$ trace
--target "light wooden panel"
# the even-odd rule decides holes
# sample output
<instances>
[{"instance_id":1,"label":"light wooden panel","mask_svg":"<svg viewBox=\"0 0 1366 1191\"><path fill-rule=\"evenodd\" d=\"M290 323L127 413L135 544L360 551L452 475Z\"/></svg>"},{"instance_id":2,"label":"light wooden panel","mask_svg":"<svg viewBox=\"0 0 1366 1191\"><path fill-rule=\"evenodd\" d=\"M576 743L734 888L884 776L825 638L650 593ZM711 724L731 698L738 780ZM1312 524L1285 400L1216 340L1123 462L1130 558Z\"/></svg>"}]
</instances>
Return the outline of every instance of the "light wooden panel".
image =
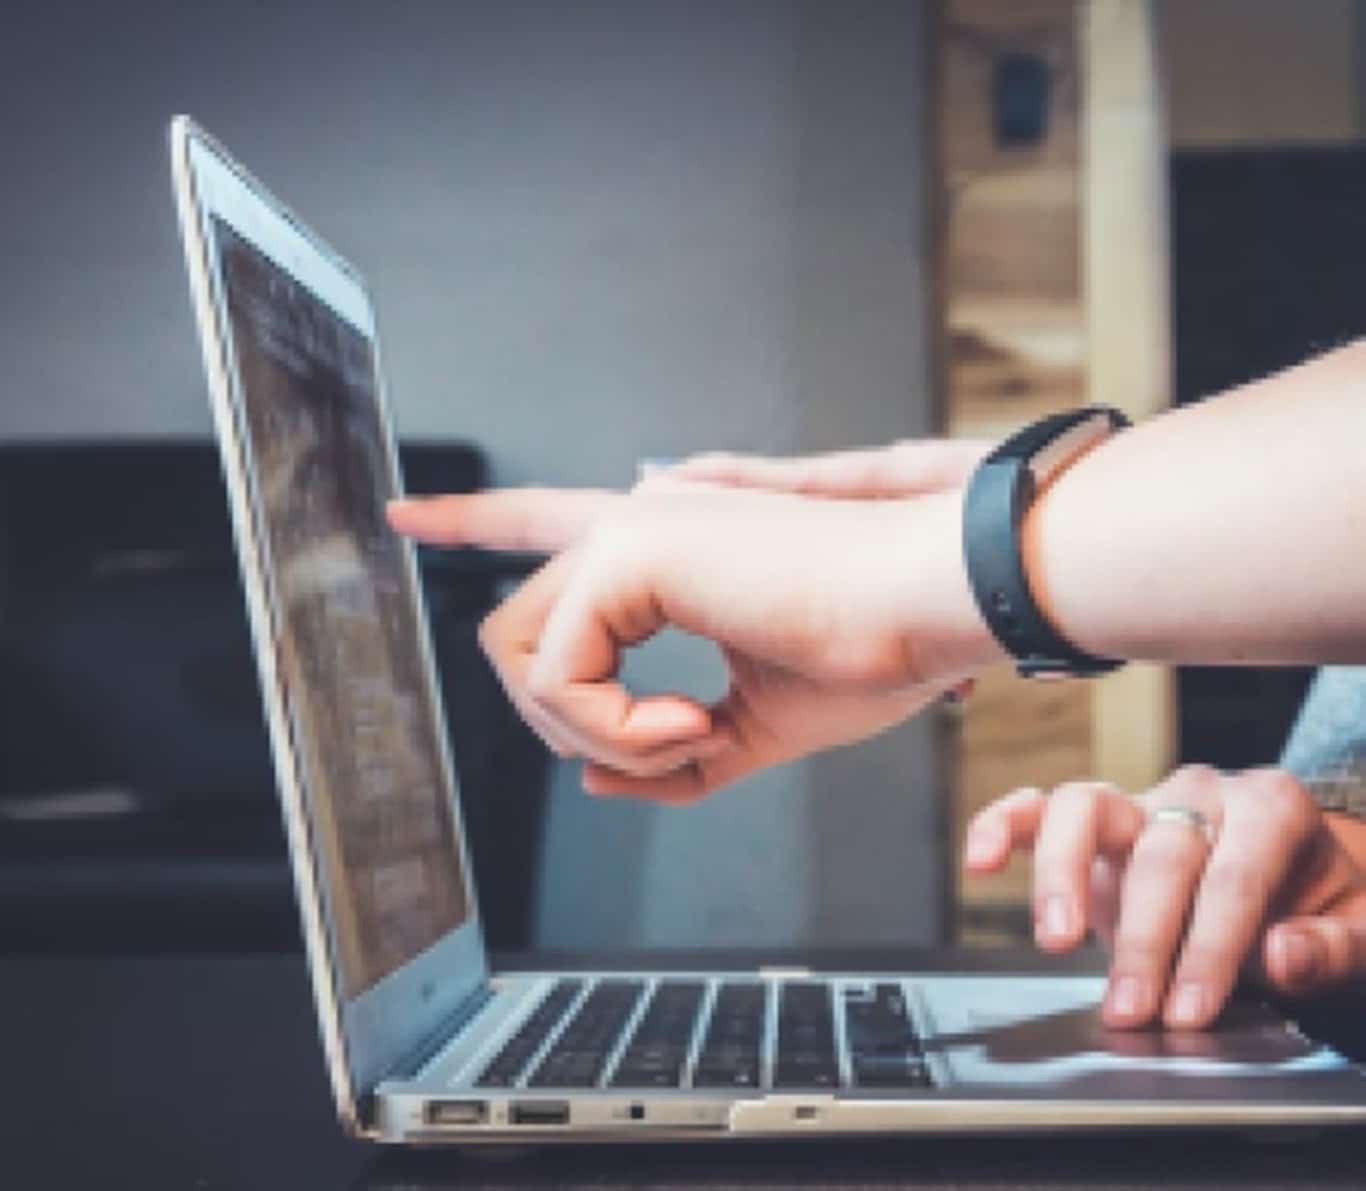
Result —
<instances>
[{"instance_id":1,"label":"light wooden panel","mask_svg":"<svg viewBox=\"0 0 1366 1191\"><path fill-rule=\"evenodd\" d=\"M1137 421L1159 412L1171 403L1172 377L1165 123L1155 51L1155 34L1148 0L1092 0L1080 8L1084 73L1084 289L1088 323L1088 386L1095 399L1121 408ZM1176 752L1174 677L1167 667L1131 665L1093 685L1092 750L1095 773L1128 789L1142 789L1165 774Z\"/></svg>"},{"instance_id":2,"label":"light wooden panel","mask_svg":"<svg viewBox=\"0 0 1366 1191\"><path fill-rule=\"evenodd\" d=\"M1072 0L1032 0L1028 3L949 0L942 7L937 110L943 210L943 302L947 425L953 435L998 437L1047 412L1081 403L1086 393L1086 330L1082 288L1080 62ZM955 759L955 848L968 817L988 801L1020 784L1050 785L1089 770L1091 735L1088 692L1079 684L1028 684L1004 670L987 676L957 717L949 752ZM1035 146L1002 148L995 141L991 104L992 69L999 53L1014 51L1034 52L1048 64L1053 80L1047 136ZM1018 861L999 879L958 883L960 906L989 914L1020 905L1028 888L1028 865Z\"/></svg>"},{"instance_id":3,"label":"light wooden panel","mask_svg":"<svg viewBox=\"0 0 1366 1191\"><path fill-rule=\"evenodd\" d=\"M1041 415L1095 400L1114 403L1139 417L1167 404L1169 365L1166 277L1165 161L1147 0L944 0L940 13L936 114L939 151L944 410L947 430L958 436L1000 436ZM955 847L968 818L983 804L1013 788L1101 775L1126 781L1145 780L1167 761L1171 740L1171 690L1165 672L1132 667L1106 683L1025 683L1004 670L986 677L970 701L953 716L948 748L955 780ZM1048 63L1053 80L1048 134L1037 146L997 146L992 127L991 75L998 53L1034 52ZM1011 918L1024 927L1029 866L1018 861L999 879L958 883L964 922Z\"/></svg>"},{"instance_id":4,"label":"light wooden panel","mask_svg":"<svg viewBox=\"0 0 1366 1191\"><path fill-rule=\"evenodd\" d=\"M1028 3L1003 3L992 0L948 0L942 10L938 113L944 211L944 285L948 429L957 435L999 435L1047 411L1079 402L1085 386L1084 318L1081 299L1078 83L1080 73L1071 0L1032 0ZM991 106L992 69L999 53L1018 50L1037 54L1049 65L1054 81L1048 134L1037 146L1002 148L995 142Z\"/></svg>"}]
</instances>

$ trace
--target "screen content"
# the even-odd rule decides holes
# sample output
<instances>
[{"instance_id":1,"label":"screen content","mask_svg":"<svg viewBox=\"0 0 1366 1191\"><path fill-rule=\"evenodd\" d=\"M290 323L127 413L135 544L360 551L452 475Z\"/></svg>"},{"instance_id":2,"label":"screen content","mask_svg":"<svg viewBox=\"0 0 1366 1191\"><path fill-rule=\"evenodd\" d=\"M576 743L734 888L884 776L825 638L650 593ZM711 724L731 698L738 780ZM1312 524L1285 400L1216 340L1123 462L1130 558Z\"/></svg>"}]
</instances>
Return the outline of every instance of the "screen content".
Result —
<instances>
[{"instance_id":1,"label":"screen content","mask_svg":"<svg viewBox=\"0 0 1366 1191\"><path fill-rule=\"evenodd\" d=\"M383 521L383 503L392 493L376 399L375 362L370 340L220 219L214 227L243 401L245 429L263 516L268 569L277 605L277 665L287 693L310 819L345 997L362 992L437 941L465 919L470 909L439 752L438 724L422 659L417 609L401 542Z\"/></svg>"}]
</instances>

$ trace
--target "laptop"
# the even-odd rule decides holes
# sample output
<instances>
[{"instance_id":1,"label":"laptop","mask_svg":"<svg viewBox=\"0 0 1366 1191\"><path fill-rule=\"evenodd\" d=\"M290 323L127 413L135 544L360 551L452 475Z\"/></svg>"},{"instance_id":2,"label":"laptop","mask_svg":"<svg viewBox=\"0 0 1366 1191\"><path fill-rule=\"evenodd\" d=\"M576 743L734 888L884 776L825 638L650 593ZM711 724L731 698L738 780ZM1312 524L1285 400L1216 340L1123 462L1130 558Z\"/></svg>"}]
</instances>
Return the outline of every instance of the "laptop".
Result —
<instances>
[{"instance_id":1,"label":"laptop","mask_svg":"<svg viewBox=\"0 0 1366 1191\"><path fill-rule=\"evenodd\" d=\"M170 126L174 187L242 574L326 1064L342 1124L355 1135L399 1143L660 1139L849 1134L1063 1131L1122 1126L1173 1127L1366 1121L1366 1073L1259 1005L1238 1005L1210 1034L1108 1033L1099 1025L1100 975L837 972L786 969L495 973L484 948L413 548L386 529L384 502L402 491L370 297L361 275L186 117Z\"/></svg>"}]
</instances>

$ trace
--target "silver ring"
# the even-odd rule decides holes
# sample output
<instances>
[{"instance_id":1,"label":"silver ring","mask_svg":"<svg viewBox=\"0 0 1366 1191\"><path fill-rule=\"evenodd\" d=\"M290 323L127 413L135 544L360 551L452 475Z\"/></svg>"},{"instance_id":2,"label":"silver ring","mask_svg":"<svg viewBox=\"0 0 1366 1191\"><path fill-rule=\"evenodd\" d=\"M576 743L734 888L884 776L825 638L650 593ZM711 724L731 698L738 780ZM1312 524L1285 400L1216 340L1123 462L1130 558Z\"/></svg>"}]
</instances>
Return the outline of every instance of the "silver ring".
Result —
<instances>
[{"instance_id":1,"label":"silver ring","mask_svg":"<svg viewBox=\"0 0 1366 1191\"><path fill-rule=\"evenodd\" d=\"M1211 835L1211 825L1207 816L1194 808L1182 805L1161 806L1151 811L1148 817L1148 825L1152 826L1162 822L1173 822L1194 828L1207 838Z\"/></svg>"}]
</instances>

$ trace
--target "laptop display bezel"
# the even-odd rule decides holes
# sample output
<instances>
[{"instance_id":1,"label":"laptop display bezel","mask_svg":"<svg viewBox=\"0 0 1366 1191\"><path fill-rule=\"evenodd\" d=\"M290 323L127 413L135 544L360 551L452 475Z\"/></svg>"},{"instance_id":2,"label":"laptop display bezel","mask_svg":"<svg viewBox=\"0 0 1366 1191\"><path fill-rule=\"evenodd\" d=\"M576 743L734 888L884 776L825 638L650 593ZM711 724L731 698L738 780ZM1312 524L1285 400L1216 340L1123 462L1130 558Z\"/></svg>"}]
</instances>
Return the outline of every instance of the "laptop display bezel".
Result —
<instances>
[{"instance_id":1,"label":"laptop display bezel","mask_svg":"<svg viewBox=\"0 0 1366 1191\"><path fill-rule=\"evenodd\" d=\"M299 737L290 695L276 652L280 614L241 393L212 222L218 218L366 336L374 351L377 411L393 492L403 488L383 378L372 302L361 275L301 222L187 117L177 117L171 128L173 174L178 211L228 495L314 993L330 1078L341 1117L354 1132L368 1132L362 1107L369 1091L431 1037L487 979L488 969L432 649L413 547L403 550L414 593L423 682L435 729L441 778L452 815L456 852L470 909L465 921L397 969L350 999L345 998L330 922L326 866L314 852L306 766L295 741Z\"/></svg>"}]
</instances>

